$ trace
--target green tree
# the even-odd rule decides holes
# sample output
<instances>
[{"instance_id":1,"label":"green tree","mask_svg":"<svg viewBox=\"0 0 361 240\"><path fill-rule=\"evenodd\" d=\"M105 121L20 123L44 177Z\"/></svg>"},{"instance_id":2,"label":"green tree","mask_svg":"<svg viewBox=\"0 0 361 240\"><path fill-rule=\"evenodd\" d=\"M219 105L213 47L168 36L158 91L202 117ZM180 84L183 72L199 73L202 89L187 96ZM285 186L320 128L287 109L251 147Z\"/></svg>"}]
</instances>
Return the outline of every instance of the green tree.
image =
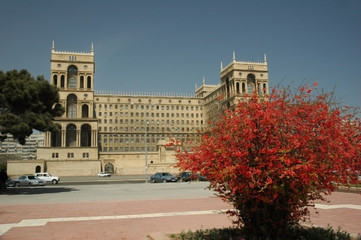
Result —
<instances>
[{"instance_id":1,"label":"green tree","mask_svg":"<svg viewBox=\"0 0 361 240\"><path fill-rule=\"evenodd\" d=\"M59 99L58 89L50 84L43 76L39 76L35 79L27 70L13 70L5 73L0 70L0 140L3 141L6 137L7 134L11 134L20 144L24 144L26 137L30 136L34 129L41 131L60 131L59 125L53 122L54 118L62 115L64 111L63 107L58 103Z\"/></svg>"}]
</instances>

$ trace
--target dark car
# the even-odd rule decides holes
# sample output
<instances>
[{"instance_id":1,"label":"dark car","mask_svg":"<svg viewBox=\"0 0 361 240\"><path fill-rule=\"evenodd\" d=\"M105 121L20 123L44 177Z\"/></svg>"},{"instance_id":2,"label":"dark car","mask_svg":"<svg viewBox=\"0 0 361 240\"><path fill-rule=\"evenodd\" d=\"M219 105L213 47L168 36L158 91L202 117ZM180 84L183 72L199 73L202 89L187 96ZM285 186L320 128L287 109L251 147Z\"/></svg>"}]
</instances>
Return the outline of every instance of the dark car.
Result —
<instances>
[{"instance_id":1,"label":"dark car","mask_svg":"<svg viewBox=\"0 0 361 240\"><path fill-rule=\"evenodd\" d=\"M177 178L170 174L171 173L165 172L158 172L156 173L150 177L150 181L153 183L160 182L177 182Z\"/></svg>"},{"instance_id":2,"label":"dark car","mask_svg":"<svg viewBox=\"0 0 361 240\"><path fill-rule=\"evenodd\" d=\"M181 182L196 181L207 181L207 179L206 177L201 175L197 173L189 172L182 172L177 176L177 180Z\"/></svg>"}]
</instances>

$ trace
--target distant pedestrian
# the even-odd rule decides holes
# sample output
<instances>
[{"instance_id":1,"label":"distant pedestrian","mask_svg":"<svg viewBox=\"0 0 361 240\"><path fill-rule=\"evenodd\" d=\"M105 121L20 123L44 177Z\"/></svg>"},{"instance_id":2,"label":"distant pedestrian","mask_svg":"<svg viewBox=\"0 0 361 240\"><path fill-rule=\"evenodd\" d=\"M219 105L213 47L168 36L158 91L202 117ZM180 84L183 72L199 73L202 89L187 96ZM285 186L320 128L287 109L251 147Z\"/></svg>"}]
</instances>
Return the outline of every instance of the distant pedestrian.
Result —
<instances>
[{"instance_id":1,"label":"distant pedestrian","mask_svg":"<svg viewBox=\"0 0 361 240\"><path fill-rule=\"evenodd\" d=\"M8 178L8 176L4 169L2 171L1 169L0 176L0 184L1 190L5 190L6 188L6 182Z\"/></svg>"}]
</instances>

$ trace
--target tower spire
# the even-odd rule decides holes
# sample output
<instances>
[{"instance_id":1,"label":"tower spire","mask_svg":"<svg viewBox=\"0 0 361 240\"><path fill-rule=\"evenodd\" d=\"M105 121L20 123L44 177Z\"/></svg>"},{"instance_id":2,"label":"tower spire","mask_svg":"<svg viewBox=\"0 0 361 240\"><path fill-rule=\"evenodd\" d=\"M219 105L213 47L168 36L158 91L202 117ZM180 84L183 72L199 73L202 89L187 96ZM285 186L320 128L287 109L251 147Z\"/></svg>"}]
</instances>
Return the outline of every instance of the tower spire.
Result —
<instances>
[{"instance_id":1,"label":"tower spire","mask_svg":"<svg viewBox=\"0 0 361 240\"><path fill-rule=\"evenodd\" d=\"M94 43L92 41L91 47L91 51L93 54L94 50Z\"/></svg>"},{"instance_id":2,"label":"tower spire","mask_svg":"<svg viewBox=\"0 0 361 240\"><path fill-rule=\"evenodd\" d=\"M234 63L236 60L235 51L233 51L233 59L232 59Z\"/></svg>"},{"instance_id":3,"label":"tower spire","mask_svg":"<svg viewBox=\"0 0 361 240\"><path fill-rule=\"evenodd\" d=\"M223 69L223 64L221 60L220 65L221 72Z\"/></svg>"},{"instance_id":4,"label":"tower spire","mask_svg":"<svg viewBox=\"0 0 361 240\"><path fill-rule=\"evenodd\" d=\"M53 39L52 44L52 50L55 50L55 41Z\"/></svg>"},{"instance_id":5,"label":"tower spire","mask_svg":"<svg viewBox=\"0 0 361 240\"><path fill-rule=\"evenodd\" d=\"M266 53L264 53L264 61L266 64L267 60Z\"/></svg>"}]
</instances>

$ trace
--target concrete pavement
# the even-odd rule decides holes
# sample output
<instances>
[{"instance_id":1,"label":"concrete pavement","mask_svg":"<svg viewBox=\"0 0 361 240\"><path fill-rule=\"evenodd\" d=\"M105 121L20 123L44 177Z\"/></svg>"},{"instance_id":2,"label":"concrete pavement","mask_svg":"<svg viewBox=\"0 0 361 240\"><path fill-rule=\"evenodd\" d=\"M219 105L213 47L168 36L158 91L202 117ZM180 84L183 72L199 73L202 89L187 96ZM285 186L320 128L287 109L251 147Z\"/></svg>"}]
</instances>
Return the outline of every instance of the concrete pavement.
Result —
<instances>
[{"instance_id":1,"label":"concrete pavement","mask_svg":"<svg viewBox=\"0 0 361 240\"><path fill-rule=\"evenodd\" d=\"M230 219L221 212L231 207L204 189L206 183L185 183L171 184L118 184L95 186L68 186L73 190L68 192L51 192L52 187L56 188L60 186L47 186L43 188L30 188L23 192L19 192L13 195L0 195L0 239L67 239L167 239L166 234L175 233L191 230L211 228L219 228L232 226ZM361 232L361 194L342 192L336 192L329 197L330 203L317 203L317 212L312 209L311 216L312 225L325 227L329 224L336 229L340 226L344 230L355 235ZM97 195L109 191L115 192L108 198L103 198ZM50 192L31 194L31 189L39 191L48 188ZM25 197L29 201L21 201Z\"/></svg>"}]
</instances>

